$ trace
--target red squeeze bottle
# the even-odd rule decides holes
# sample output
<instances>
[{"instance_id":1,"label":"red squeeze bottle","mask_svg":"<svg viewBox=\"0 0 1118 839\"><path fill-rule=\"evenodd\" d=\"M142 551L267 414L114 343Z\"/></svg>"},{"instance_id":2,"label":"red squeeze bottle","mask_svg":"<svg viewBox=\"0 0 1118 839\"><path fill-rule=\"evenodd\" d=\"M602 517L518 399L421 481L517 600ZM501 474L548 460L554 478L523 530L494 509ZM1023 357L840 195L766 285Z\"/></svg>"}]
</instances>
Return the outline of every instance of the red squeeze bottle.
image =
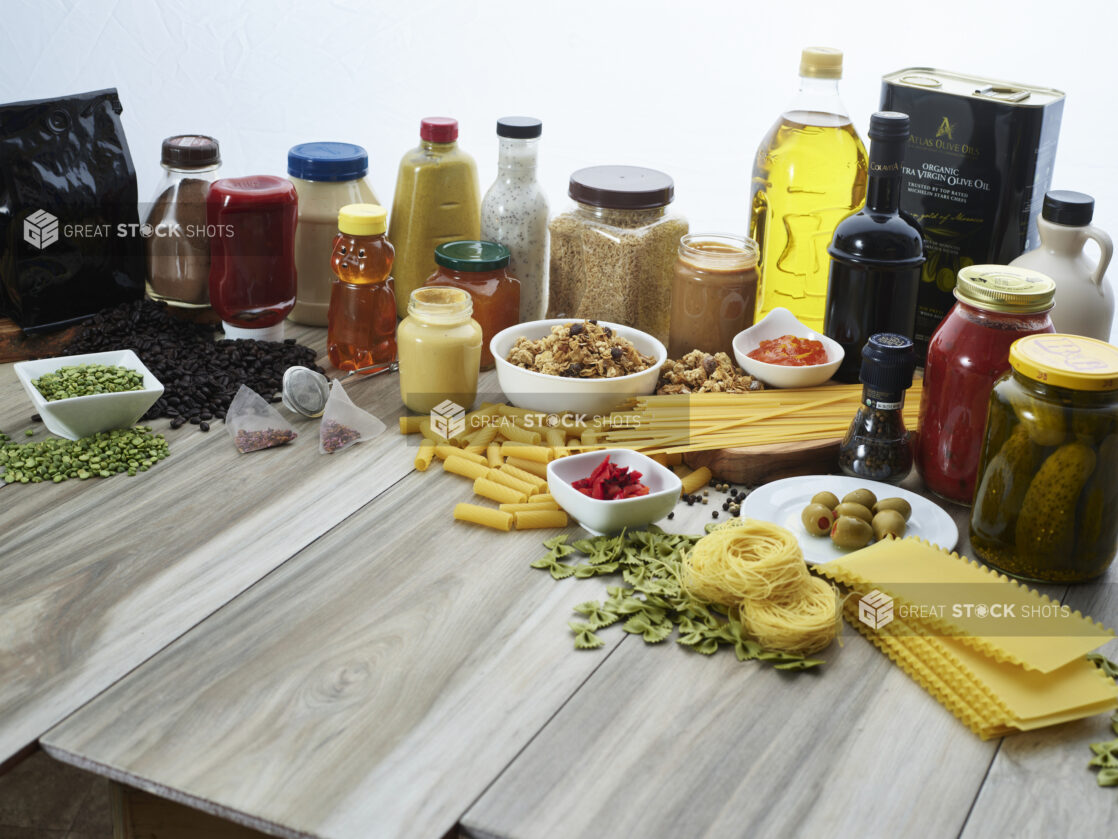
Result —
<instances>
[{"instance_id":1,"label":"red squeeze bottle","mask_svg":"<svg viewBox=\"0 0 1118 839\"><path fill-rule=\"evenodd\" d=\"M278 341L283 339L284 319L294 306L296 294L296 273L294 257L294 237L297 218L297 193L289 180L274 176L260 175L219 179L212 184L207 195L207 220L211 233L210 303L222 320L226 338Z\"/></svg>"}]
</instances>

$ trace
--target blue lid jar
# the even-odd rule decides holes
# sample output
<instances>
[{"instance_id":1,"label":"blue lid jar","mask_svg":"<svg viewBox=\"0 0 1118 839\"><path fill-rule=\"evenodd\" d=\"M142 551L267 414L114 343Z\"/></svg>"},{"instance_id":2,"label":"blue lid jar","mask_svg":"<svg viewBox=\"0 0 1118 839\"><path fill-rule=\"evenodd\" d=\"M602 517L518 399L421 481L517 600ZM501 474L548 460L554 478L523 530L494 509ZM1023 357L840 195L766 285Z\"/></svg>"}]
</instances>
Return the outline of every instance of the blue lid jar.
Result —
<instances>
[{"instance_id":1,"label":"blue lid jar","mask_svg":"<svg viewBox=\"0 0 1118 839\"><path fill-rule=\"evenodd\" d=\"M368 152L362 147L355 144L340 142L312 142L294 145L288 152L288 175L310 181L332 182L353 180L364 177L368 171Z\"/></svg>"}]
</instances>

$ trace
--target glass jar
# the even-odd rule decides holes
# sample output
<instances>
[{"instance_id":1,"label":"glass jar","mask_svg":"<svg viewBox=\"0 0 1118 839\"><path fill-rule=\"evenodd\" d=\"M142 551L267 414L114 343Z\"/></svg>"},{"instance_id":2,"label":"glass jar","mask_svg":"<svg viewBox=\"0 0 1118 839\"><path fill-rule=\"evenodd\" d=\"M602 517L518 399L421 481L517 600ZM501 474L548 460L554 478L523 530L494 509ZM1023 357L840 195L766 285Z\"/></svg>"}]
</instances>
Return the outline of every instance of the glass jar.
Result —
<instances>
[{"instance_id":1,"label":"glass jar","mask_svg":"<svg viewBox=\"0 0 1118 839\"><path fill-rule=\"evenodd\" d=\"M972 504L990 392L995 381L1009 369L1009 350L1013 342L1030 334L1054 332L1048 312L1052 309L1055 282L1047 276L1026 269L992 265L976 265L960 270L954 292L957 302L930 338L926 360L914 463L929 490L955 503Z\"/></svg>"},{"instance_id":2,"label":"glass jar","mask_svg":"<svg viewBox=\"0 0 1118 839\"><path fill-rule=\"evenodd\" d=\"M473 298L463 288L426 286L411 292L407 317L400 323L397 333L401 398L410 411L425 415L447 398L467 410L476 398L483 338L482 326L472 318Z\"/></svg>"},{"instance_id":3,"label":"glass jar","mask_svg":"<svg viewBox=\"0 0 1118 839\"><path fill-rule=\"evenodd\" d=\"M145 241L148 271L147 292L154 299L187 308L203 308L209 305L210 244L206 223L206 197L211 184L216 178L221 161L218 140L202 135L181 135L167 138L162 142L161 163L164 172L146 219L152 231Z\"/></svg>"},{"instance_id":4,"label":"glass jar","mask_svg":"<svg viewBox=\"0 0 1118 839\"><path fill-rule=\"evenodd\" d=\"M745 237L723 234L687 234L680 241L673 276L669 348L669 358L678 359L695 349L711 354L721 352L732 356L732 340L739 332L753 324L758 277L756 243Z\"/></svg>"},{"instance_id":5,"label":"glass jar","mask_svg":"<svg viewBox=\"0 0 1118 839\"><path fill-rule=\"evenodd\" d=\"M421 286L434 268L433 250L440 244L460 240L477 240L480 236L480 192L475 160L458 145L458 121L444 117L428 117L421 121L419 146L406 153L400 161L388 236L396 249L397 259L395 270L398 315L401 319L406 315L411 291Z\"/></svg>"},{"instance_id":6,"label":"glass jar","mask_svg":"<svg viewBox=\"0 0 1118 839\"><path fill-rule=\"evenodd\" d=\"M879 333L871 336L863 347L860 377L863 384L861 405L840 445L838 459L841 471L846 475L897 484L908 475L912 466L911 434L906 430L903 415L905 392L912 384L915 361L914 344L908 337L894 333Z\"/></svg>"},{"instance_id":7,"label":"glass jar","mask_svg":"<svg viewBox=\"0 0 1118 839\"><path fill-rule=\"evenodd\" d=\"M216 180L207 194L207 220L212 230L209 287L212 308L221 317L226 338L277 341L284 339L284 319L293 307L296 294L296 274L294 258L294 236L297 219L297 193L289 180L277 176L260 175Z\"/></svg>"},{"instance_id":8,"label":"glass jar","mask_svg":"<svg viewBox=\"0 0 1118 839\"><path fill-rule=\"evenodd\" d=\"M337 230L330 262L334 275L328 311L327 351L331 364L339 370L364 370L363 374L372 374L396 361L396 303L391 272L394 256L393 246L385 239L387 213L382 206L370 204L353 204L341 208L336 221Z\"/></svg>"},{"instance_id":9,"label":"glass jar","mask_svg":"<svg viewBox=\"0 0 1118 839\"><path fill-rule=\"evenodd\" d=\"M450 286L464 289L472 296L473 316L483 329L483 344L480 363L482 369L488 369L495 363L489 348L489 342L497 333L519 322L520 286L518 279L510 276L507 271L510 260L509 250L501 243L481 241L459 241L442 244L435 248L436 271L425 281L424 286Z\"/></svg>"},{"instance_id":10,"label":"glass jar","mask_svg":"<svg viewBox=\"0 0 1118 839\"><path fill-rule=\"evenodd\" d=\"M288 151L287 171L298 195L298 222L295 235L295 259L297 274L297 295L295 304L289 316L296 323L326 327L333 284L329 268L340 210L347 205L361 204L380 205L366 178L368 171L368 153L362 146L340 142L311 142L294 146Z\"/></svg>"},{"instance_id":11,"label":"glass jar","mask_svg":"<svg viewBox=\"0 0 1118 839\"><path fill-rule=\"evenodd\" d=\"M669 341L673 271L680 240L689 230L686 220L666 211L674 196L674 183L669 176L656 170L627 166L599 166L578 170L571 175L568 192L576 207L555 217L548 226L551 233L548 318L601 319L627 325L649 333L665 344Z\"/></svg>"},{"instance_id":12,"label":"glass jar","mask_svg":"<svg viewBox=\"0 0 1118 839\"><path fill-rule=\"evenodd\" d=\"M548 204L536 177L539 136L543 133L541 120L527 117L505 117L496 121L499 139L498 176L484 196L481 207L481 239L503 243L509 249L511 256L509 270L521 283L520 322L543 319L547 304L547 239Z\"/></svg>"},{"instance_id":13,"label":"glass jar","mask_svg":"<svg viewBox=\"0 0 1118 839\"><path fill-rule=\"evenodd\" d=\"M1092 338L1062 334L1040 334L1019 339L1010 347L1010 371L999 379L991 392L970 529L971 542L977 556L996 569L1026 580L1041 582L1080 582L1099 576L1110 566L1118 544L1118 347Z\"/></svg>"}]
</instances>

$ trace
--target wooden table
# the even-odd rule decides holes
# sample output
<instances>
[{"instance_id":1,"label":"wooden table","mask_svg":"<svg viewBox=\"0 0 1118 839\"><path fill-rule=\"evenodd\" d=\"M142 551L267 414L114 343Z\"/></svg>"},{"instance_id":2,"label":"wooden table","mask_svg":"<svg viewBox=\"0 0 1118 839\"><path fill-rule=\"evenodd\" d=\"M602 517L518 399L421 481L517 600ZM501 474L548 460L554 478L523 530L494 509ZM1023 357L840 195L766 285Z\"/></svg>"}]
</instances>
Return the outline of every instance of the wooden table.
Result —
<instances>
[{"instance_id":1,"label":"wooden table","mask_svg":"<svg viewBox=\"0 0 1118 839\"><path fill-rule=\"evenodd\" d=\"M705 658L670 642L653 647L615 627L602 632L606 648L575 652L566 624L576 603L601 597L609 579L556 581L529 566L549 532L503 534L450 522L451 506L469 495L468 483L438 470L413 472L413 449L391 429L381 438L335 456L320 456L308 438L284 449L239 457L222 433L174 432L171 458L138 478L0 489L12 502L0 510L6 549L0 565L0 757L12 757L38 739L53 757L275 836L442 836L454 830L477 837L798 835L871 836L1109 835L1118 799L1087 772L1087 743L1111 737L1106 717L983 743L852 629L821 672L784 673L722 653ZM1113 571L1104 583L1052 593L1110 625L1118 623ZM391 422L399 406L394 379L351 384L354 401ZM0 367L0 429L19 432L25 408L9 370ZM669 529L698 533L714 507L680 507Z\"/></svg>"}]
</instances>

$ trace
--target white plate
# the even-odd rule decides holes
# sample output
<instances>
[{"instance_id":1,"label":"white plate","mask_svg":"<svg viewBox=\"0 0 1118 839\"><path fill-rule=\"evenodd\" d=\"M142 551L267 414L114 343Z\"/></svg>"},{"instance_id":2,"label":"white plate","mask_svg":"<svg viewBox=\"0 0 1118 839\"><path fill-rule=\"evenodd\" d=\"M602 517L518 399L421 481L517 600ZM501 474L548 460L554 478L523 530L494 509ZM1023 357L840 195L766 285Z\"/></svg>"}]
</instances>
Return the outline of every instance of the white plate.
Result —
<instances>
[{"instance_id":1,"label":"white plate","mask_svg":"<svg viewBox=\"0 0 1118 839\"><path fill-rule=\"evenodd\" d=\"M797 536L806 561L810 563L826 563L852 551L835 546L830 537L809 535L802 523L800 514L817 492L830 491L840 498L855 489L867 488L879 498L899 497L908 501L913 509L904 535L919 537L948 550L953 550L958 540L958 528L949 514L933 502L908 490L879 482L845 476L815 475L789 478L763 485L749 494L742 505L740 516L768 521L785 527Z\"/></svg>"}]
</instances>

